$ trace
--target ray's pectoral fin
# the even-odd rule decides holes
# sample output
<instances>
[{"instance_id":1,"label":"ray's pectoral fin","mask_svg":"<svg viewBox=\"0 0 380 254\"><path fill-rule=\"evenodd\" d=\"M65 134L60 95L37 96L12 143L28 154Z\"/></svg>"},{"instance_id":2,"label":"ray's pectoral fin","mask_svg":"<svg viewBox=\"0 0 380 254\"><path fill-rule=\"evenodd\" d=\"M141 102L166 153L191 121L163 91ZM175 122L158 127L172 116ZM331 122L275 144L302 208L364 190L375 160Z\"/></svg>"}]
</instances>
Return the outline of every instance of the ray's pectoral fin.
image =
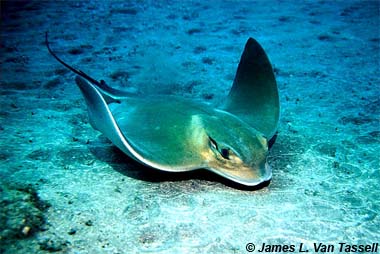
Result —
<instances>
[{"instance_id":1,"label":"ray's pectoral fin","mask_svg":"<svg viewBox=\"0 0 380 254\"><path fill-rule=\"evenodd\" d=\"M255 39L249 38L247 42L238 67L234 82L224 107L225 110L237 116L265 135L269 139L273 138L276 133L280 110L278 90L273 70L269 60L263 49Z\"/></svg>"},{"instance_id":2,"label":"ray's pectoral fin","mask_svg":"<svg viewBox=\"0 0 380 254\"><path fill-rule=\"evenodd\" d=\"M122 133L113 116L103 95L95 86L95 85L78 75L75 80L83 95L85 99L87 105L90 122L93 128L99 131L112 141L117 147L130 156L140 162L139 156L132 147Z\"/></svg>"}]
</instances>

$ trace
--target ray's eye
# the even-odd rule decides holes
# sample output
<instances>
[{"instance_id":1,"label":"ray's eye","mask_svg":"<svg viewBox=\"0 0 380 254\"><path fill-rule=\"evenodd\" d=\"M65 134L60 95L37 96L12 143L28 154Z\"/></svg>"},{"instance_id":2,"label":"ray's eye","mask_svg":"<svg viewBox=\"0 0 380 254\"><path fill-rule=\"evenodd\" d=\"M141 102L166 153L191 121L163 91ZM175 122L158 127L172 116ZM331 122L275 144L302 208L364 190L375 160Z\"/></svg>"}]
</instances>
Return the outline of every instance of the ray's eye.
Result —
<instances>
[{"instance_id":1,"label":"ray's eye","mask_svg":"<svg viewBox=\"0 0 380 254\"><path fill-rule=\"evenodd\" d=\"M209 135L209 139L211 147L217 151L218 151L221 156L225 159L229 160L230 158L229 159L230 153L230 149L228 148L223 148L219 150L217 142L212 138Z\"/></svg>"},{"instance_id":2,"label":"ray's eye","mask_svg":"<svg viewBox=\"0 0 380 254\"><path fill-rule=\"evenodd\" d=\"M228 160L229 160L229 149L225 148L222 148L220 154L221 152L222 157Z\"/></svg>"}]
</instances>

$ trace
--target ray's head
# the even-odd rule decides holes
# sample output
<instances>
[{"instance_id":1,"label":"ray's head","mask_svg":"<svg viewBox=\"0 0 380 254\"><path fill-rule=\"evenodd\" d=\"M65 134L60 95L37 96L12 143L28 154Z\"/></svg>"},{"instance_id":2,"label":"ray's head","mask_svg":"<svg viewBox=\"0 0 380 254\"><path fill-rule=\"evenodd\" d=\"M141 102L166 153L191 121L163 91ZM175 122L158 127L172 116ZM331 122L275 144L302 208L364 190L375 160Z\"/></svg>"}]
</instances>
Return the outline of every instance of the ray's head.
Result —
<instances>
[{"instance_id":1,"label":"ray's head","mask_svg":"<svg viewBox=\"0 0 380 254\"><path fill-rule=\"evenodd\" d=\"M205 162L207 169L232 181L247 186L255 186L270 180L272 175L271 170L266 161L268 153L268 146L267 139L259 132L233 116L228 114L223 114L222 116L204 117L200 120L201 122L199 133L203 134L197 138L201 140L201 155Z\"/></svg>"}]
</instances>

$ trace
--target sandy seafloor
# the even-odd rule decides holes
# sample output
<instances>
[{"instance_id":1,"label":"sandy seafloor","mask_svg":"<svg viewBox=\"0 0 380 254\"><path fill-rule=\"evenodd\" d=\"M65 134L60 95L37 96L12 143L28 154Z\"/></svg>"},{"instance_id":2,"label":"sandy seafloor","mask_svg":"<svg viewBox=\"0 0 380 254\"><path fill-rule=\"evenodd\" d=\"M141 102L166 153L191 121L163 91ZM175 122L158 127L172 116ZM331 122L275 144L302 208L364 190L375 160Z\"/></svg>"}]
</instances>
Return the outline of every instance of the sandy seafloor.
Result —
<instances>
[{"instance_id":1,"label":"sandy seafloor","mask_svg":"<svg viewBox=\"0 0 380 254\"><path fill-rule=\"evenodd\" d=\"M337 244L343 242L354 244L369 244L380 241L379 157L380 125L380 58L379 54L380 32L379 1L109 1L43 1L10 3L1 1L1 71L0 142L1 222L0 253L246 253L246 244L303 244L312 251L313 243ZM230 89L241 53L248 37L255 37L265 49L275 69L281 99L281 118L278 137L268 160L273 170L273 179L268 186L255 191L238 189L211 174L196 172L192 174L161 174L138 165L122 153L90 126L84 101L74 81L75 75L66 70L49 55L44 44L44 32L49 30L51 46L63 59L96 78L106 80L109 85L145 96L151 94L172 94L217 103L223 101Z\"/></svg>"}]
</instances>

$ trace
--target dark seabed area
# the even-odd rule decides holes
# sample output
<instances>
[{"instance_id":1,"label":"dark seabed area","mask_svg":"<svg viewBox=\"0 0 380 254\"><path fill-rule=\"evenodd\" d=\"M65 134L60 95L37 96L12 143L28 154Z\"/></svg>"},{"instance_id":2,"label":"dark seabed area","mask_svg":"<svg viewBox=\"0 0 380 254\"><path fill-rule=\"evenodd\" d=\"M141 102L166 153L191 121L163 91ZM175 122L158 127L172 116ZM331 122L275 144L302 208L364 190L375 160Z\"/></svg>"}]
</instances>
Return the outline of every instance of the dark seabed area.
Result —
<instances>
[{"instance_id":1,"label":"dark seabed area","mask_svg":"<svg viewBox=\"0 0 380 254\"><path fill-rule=\"evenodd\" d=\"M150 1L1 1L0 98L0 253L8 254L21 253L180 253L247 253L245 244L291 244L313 250L313 243L333 244L337 254L340 241L351 244L370 244L380 241L380 194L380 24L380 1ZM238 188L211 173L200 171L189 173L162 173L139 165L121 152L89 124L85 102L74 80L75 75L57 62L48 52L45 45L45 31L49 31L51 46L65 61L98 79L104 79L111 86L144 96L150 94L176 95L216 103L223 101L231 88L238 62L247 39L252 36L263 46L273 65L280 93L281 115L277 139L267 159L273 170L272 180L268 186L253 191Z\"/></svg>"}]
</instances>

